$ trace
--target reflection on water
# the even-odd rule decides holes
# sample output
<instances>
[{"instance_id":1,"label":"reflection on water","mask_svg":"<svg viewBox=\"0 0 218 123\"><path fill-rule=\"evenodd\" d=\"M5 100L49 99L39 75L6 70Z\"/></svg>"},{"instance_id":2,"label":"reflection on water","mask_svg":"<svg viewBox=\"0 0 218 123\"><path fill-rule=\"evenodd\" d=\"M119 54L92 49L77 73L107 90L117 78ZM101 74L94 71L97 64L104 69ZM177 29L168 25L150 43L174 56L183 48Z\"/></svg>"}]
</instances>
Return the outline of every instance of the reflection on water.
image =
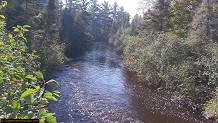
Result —
<instances>
[{"instance_id":1,"label":"reflection on water","mask_svg":"<svg viewBox=\"0 0 218 123\"><path fill-rule=\"evenodd\" d=\"M60 68L54 74L54 79L58 81L61 86L57 88L61 91L61 97L58 102L51 103L48 108L56 114L58 122L93 123L91 122L120 123L139 123L143 122L148 123L190 123L207 122L206 120L192 111L177 103L172 101L164 92L160 92L146 88L142 83L138 82L136 76L125 68L122 61L113 49L106 45L101 44L97 45L91 50L83 55L80 60L74 61Z\"/></svg>"}]
</instances>

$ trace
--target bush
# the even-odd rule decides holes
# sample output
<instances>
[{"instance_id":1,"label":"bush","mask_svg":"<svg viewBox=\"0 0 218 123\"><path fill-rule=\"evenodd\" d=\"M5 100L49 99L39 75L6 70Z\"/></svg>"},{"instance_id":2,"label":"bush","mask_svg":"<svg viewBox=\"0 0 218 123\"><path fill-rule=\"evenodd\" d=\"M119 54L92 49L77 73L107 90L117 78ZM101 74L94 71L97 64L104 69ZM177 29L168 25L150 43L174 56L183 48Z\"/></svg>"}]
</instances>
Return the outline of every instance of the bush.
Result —
<instances>
[{"instance_id":1,"label":"bush","mask_svg":"<svg viewBox=\"0 0 218 123\"><path fill-rule=\"evenodd\" d=\"M113 44L116 45L122 46L124 57L125 64L129 67L129 69L136 72L140 79L146 83L146 85L158 88L161 87L167 88L169 90L174 93L174 98L176 99L185 100L189 101L197 106L197 107L202 108L202 104L211 97L209 94L217 87L218 73L218 58L217 54L218 50L218 45L215 43L208 43L203 47L205 52L199 52L198 48L190 47L185 44L183 39L178 38L176 35L165 33L151 33L146 35L132 36L128 35L127 30L122 31L124 32L119 32L117 37L117 41L113 41Z\"/></svg>"},{"instance_id":2,"label":"bush","mask_svg":"<svg viewBox=\"0 0 218 123\"><path fill-rule=\"evenodd\" d=\"M115 45L117 50L122 52L126 44L125 44L128 39L127 37L130 37L131 29L129 28L126 29L120 28L117 33L117 34L112 36L111 38L110 36L109 42L114 45Z\"/></svg>"},{"instance_id":3,"label":"bush","mask_svg":"<svg viewBox=\"0 0 218 123\"><path fill-rule=\"evenodd\" d=\"M39 71L35 71L39 66L36 61L37 57L34 53L28 53L26 45L27 41L23 33L28 31L29 26L25 25L26 26L19 26L15 28L13 34L9 33L4 29L5 25L4 16L0 15L1 19L0 20L0 55L1 53L0 60L0 118L15 119L40 119L40 123L46 121L50 123L55 123L56 119L53 113L49 113L47 109L45 108L48 103L48 99L56 101L56 97L59 97L59 91L50 92L46 90L44 94L44 88L46 84L53 85L58 85L58 83L53 80L48 81L44 81L43 74ZM4 4L0 5L0 9L7 3L3 2Z\"/></svg>"},{"instance_id":4,"label":"bush","mask_svg":"<svg viewBox=\"0 0 218 123\"><path fill-rule=\"evenodd\" d=\"M42 64L41 63L41 68L48 70L46 69L50 68L55 67L62 65L66 60L64 53L64 47L66 47L62 44L57 42L53 42L53 43L48 44L44 44L41 48L40 46L41 49L40 50L39 48L37 53L38 53L40 57L39 60Z\"/></svg>"},{"instance_id":5,"label":"bush","mask_svg":"<svg viewBox=\"0 0 218 123\"><path fill-rule=\"evenodd\" d=\"M183 47L180 42L182 41L178 39L177 40L176 36L164 34L151 33L145 37L141 38L137 37L133 37L128 41L124 51L125 58L125 62L132 70L137 72L142 81L146 81L148 85L158 86L162 85L166 85L162 82L164 82L164 76L166 71L168 67L168 65L176 65L181 57L184 57L183 51ZM179 55L177 54L182 53Z\"/></svg>"},{"instance_id":6,"label":"bush","mask_svg":"<svg viewBox=\"0 0 218 123\"><path fill-rule=\"evenodd\" d=\"M216 88L216 92L213 94L214 96L211 100L207 101L207 102L204 106L205 112L204 113L205 117L209 119L210 118L218 118L218 88Z\"/></svg>"}]
</instances>

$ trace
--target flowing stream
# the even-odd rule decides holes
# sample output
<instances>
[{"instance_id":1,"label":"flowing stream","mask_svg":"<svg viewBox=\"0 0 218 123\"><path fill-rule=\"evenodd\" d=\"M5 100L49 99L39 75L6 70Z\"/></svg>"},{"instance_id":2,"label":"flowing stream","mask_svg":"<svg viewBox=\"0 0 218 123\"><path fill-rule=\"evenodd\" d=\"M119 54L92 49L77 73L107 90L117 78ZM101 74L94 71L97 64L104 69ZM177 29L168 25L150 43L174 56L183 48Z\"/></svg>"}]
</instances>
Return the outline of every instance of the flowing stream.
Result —
<instances>
[{"instance_id":1,"label":"flowing stream","mask_svg":"<svg viewBox=\"0 0 218 123\"><path fill-rule=\"evenodd\" d=\"M127 70L120 57L113 49L111 46L100 43L95 45L89 50L69 63L60 68L56 69L53 75L53 79L57 80L60 84L60 86L53 89L59 89L61 92L61 96L57 102L52 102L49 106L49 110L56 113L58 123L62 122L67 123L205 123L209 122L191 108L186 107L172 100L168 94L161 90L153 90L145 87L142 83L138 82L136 75Z\"/></svg>"}]
</instances>

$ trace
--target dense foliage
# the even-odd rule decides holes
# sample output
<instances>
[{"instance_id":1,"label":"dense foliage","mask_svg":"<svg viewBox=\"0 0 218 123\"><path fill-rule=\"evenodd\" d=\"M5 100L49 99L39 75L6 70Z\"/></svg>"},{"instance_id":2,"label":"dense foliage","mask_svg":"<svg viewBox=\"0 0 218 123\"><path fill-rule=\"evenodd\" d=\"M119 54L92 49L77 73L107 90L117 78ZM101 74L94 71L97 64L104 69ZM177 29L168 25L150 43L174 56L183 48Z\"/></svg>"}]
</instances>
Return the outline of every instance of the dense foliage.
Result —
<instances>
[{"instance_id":1,"label":"dense foliage","mask_svg":"<svg viewBox=\"0 0 218 123\"><path fill-rule=\"evenodd\" d=\"M64 7L62 14L61 23L61 31L60 36L62 41L66 44L66 48L65 50L66 52L70 52L73 50L77 50L77 51L82 49L87 48L92 41L104 42L108 42L108 38L112 35L116 33L120 27L127 26L129 23L129 13L125 12L123 7L118 6L116 2L112 5L105 1L103 3L99 4L98 4L97 0L76 0L78 1L71 0L67 0Z\"/></svg>"},{"instance_id":2,"label":"dense foliage","mask_svg":"<svg viewBox=\"0 0 218 123\"><path fill-rule=\"evenodd\" d=\"M25 35L29 42L27 42L27 47L30 52L32 51L36 51L36 54L39 56L37 60L41 63L40 67L43 71L49 69L47 68L56 67L60 65L65 61L64 50L65 46L64 45L60 40L59 34L60 30L60 13L58 10L57 1L53 0L30 0L32 1L26 0L27 1L20 0L16 1L12 0L8 0L8 6L6 6L3 10L7 18L6 19L7 24L6 27L10 31L14 26L27 24L31 26L30 30L31 31L25 34Z\"/></svg>"},{"instance_id":3,"label":"dense foliage","mask_svg":"<svg viewBox=\"0 0 218 123\"><path fill-rule=\"evenodd\" d=\"M53 80L45 81L47 80L48 70L54 67L62 65L66 60L65 54L71 53L85 48L94 40L97 41L108 41L109 36L116 33L120 27L126 27L129 23L129 14L124 11L123 7L119 7L116 2L115 2L112 8L106 1L102 4L97 4L97 1L85 0L68 0L64 1L54 0L7 0L7 2L3 1L0 8L2 15L0 15L0 38L1 36L0 45L0 88L0 118L23 119L40 119L40 122L56 123L56 119L54 114L49 112L46 108L50 100L57 101L60 92L56 90L57 91L50 92L45 89L45 85L58 85L58 83ZM45 79L42 73L46 76Z\"/></svg>"},{"instance_id":4,"label":"dense foliage","mask_svg":"<svg viewBox=\"0 0 218 123\"><path fill-rule=\"evenodd\" d=\"M130 70L134 71L145 84L157 88L164 88L172 92L174 100L180 100L195 107L205 109L205 116L209 118L218 116L217 112L218 98L218 54L217 34L218 28L218 8L216 0L148 0L153 3L150 3L146 0L142 0L140 6L144 13L143 16L135 15L130 22L130 15L121 7L115 2L112 6L106 1L98 5L97 0L7 0L8 6L5 7L5 1L0 7L1 11L4 15L0 15L0 51L1 55L0 60L0 100L0 117L9 118L38 118L42 121L52 122L56 122L54 116L45 109L49 99L56 101L56 99L59 95L58 91L51 92L43 90L46 84L58 84L52 80L46 82L42 74L39 70L47 71L51 68L59 66L66 61L66 55L88 48L93 41L107 42L109 41L116 46L119 51L123 52L124 56L124 61ZM145 5L152 5L149 10L145 11Z\"/></svg>"},{"instance_id":5,"label":"dense foliage","mask_svg":"<svg viewBox=\"0 0 218 123\"><path fill-rule=\"evenodd\" d=\"M122 51L124 55L124 60L129 69L136 72L141 80L145 82L149 86L157 88L165 88L171 91L175 100L183 100L185 104L190 104L197 108L201 108L206 107L206 116L208 118L217 116L217 94L212 94L218 86L218 57L217 55L218 47L216 35L217 29L217 5L216 1L198 0L190 0L186 1L176 0L158 0L154 2L152 7L141 17L135 16L132 21L131 26L127 28L120 29L117 34L110 38L111 43L117 46L118 50ZM212 101L206 102L211 99Z\"/></svg>"},{"instance_id":6,"label":"dense foliage","mask_svg":"<svg viewBox=\"0 0 218 123\"><path fill-rule=\"evenodd\" d=\"M46 82L42 73L38 71L39 65L37 61L38 56L33 52L29 52L26 45L28 42L24 36L24 32L28 32L30 26L26 25L22 26L18 26L13 29L13 33L8 32L5 27L6 24L4 20L5 19L5 15L0 15L1 19L0 20L0 38L1 36L0 45L0 54L1 52L0 61L0 118L23 119L40 119L40 122L44 122L46 121L50 123L55 123L56 121L54 114L49 112L46 108L48 103L48 99L51 100L57 101L56 97L59 97L59 91L50 92L44 89L46 84L53 85L58 85L58 83L52 80ZM6 2L2 2L2 5L0 5L0 9L6 5Z\"/></svg>"}]
</instances>

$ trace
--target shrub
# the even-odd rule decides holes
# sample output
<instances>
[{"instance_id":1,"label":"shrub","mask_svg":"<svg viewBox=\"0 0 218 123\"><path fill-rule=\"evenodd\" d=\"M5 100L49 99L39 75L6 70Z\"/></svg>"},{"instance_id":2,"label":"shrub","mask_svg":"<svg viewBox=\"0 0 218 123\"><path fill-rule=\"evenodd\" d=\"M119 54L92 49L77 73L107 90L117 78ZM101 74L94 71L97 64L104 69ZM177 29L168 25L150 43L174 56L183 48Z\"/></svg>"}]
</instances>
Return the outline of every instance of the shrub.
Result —
<instances>
[{"instance_id":1,"label":"shrub","mask_svg":"<svg viewBox=\"0 0 218 123\"><path fill-rule=\"evenodd\" d=\"M174 99L188 100L197 106L201 108L203 103L211 97L209 94L217 87L218 73L217 61L218 59L217 53L218 51L218 47L216 43L208 43L203 47L205 52L199 52L198 48L192 47L187 46L184 42L184 40L179 38L175 35L167 33L151 33L146 35L132 36L128 35L124 32L119 32L117 37L117 41L114 41L113 44L122 46L124 57L125 64L129 67L129 69L136 72L140 79L146 83L146 85L158 88L159 87L163 87L169 90L174 93ZM121 35L125 33L125 36Z\"/></svg>"},{"instance_id":2,"label":"shrub","mask_svg":"<svg viewBox=\"0 0 218 123\"><path fill-rule=\"evenodd\" d=\"M24 36L24 32L28 31L29 26L25 25L26 26L19 26L15 28L13 33L8 33L5 28L4 16L0 15L1 18L0 21L0 70L0 118L23 119L40 119L40 123L46 121L50 123L55 123L56 119L53 113L49 113L47 109L45 108L48 103L48 99L56 101L56 97L59 97L59 91L50 92L46 90L44 94L44 88L46 84L53 85L58 85L58 83L53 80L45 82L43 75L40 71L35 71L39 66L36 61L37 57L34 53L28 53L26 45L27 41ZM4 4L0 5L0 9L7 3L3 2Z\"/></svg>"}]
</instances>

